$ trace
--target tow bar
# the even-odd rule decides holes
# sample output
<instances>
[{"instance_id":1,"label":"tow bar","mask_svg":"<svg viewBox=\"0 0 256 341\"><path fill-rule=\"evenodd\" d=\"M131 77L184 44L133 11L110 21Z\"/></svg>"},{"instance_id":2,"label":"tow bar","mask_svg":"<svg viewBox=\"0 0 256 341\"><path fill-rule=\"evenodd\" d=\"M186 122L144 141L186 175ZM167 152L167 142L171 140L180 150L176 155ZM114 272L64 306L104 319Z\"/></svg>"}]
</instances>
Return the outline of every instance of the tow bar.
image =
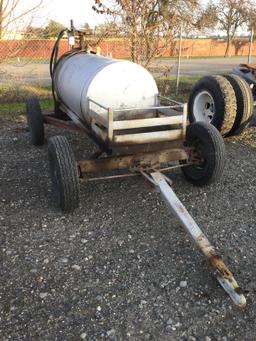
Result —
<instances>
[{"instance_id":1,"label":"tow bar","mask_svg":"<svg viewBox=\"0 0 256 341\"><path fill-rule=\"evenodd\" d=\"M219 283L231 298L235 304L241 307L246 307L246 299L242 291L231 272L225 264L221 256L216 251L184 206L171 188L172 181L167 177L158 171L148 172L141 171L141 174L148 180L155 185L160 192L165 202L170 208L172 212L178 219L183 227L190 236L193 241L202 253L206 256L213 271L214 276L216 277Z\"/></svg>"}]
</instances>

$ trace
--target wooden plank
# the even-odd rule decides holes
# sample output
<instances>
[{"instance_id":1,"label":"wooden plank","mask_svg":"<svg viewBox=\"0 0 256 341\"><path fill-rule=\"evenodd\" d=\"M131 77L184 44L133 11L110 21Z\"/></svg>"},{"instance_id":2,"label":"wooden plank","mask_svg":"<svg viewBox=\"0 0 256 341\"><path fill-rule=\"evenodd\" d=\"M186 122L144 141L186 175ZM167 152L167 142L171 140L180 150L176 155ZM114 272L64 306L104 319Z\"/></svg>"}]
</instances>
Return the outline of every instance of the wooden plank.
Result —
<instances>
[{"instance_id":1,"label":"wooden plank","mask_svg":"<svg viewBox=\"0 0 256 341\"><path fill-rule=\"evenodd\" d=\"M112 141L113 139L113 111L112 109L108 109L108 137L109 141Z\"/></svg>"},{"instance_id":2,"label":"wooden plank","mask_svg":"<svg viewBox=\"0 0 256 341\"><path fill-rule=\"evenodd\" d=\"M166 150L173 149L182 149L183 147L183 139L178 139L180 140L150 143L142 144L117 144L113 142L109 144L109 147L113 150L113 154L118 155L122 155L135 154L142 153L157 152L159 153Z\"/></svg>"},{"instance_id":3,"label":"wooden plank","mask_svg":"<svg viewBox=\"0 0 256 341\"><path fill-rule=\"evenodd\" d=\"M177 115L179 116L165 117L150 118L142 119L135 119L131 120L115 121L113 123L113 129L116 130L121 130L139 128L145 127L160 126L164 125L181 124L183 123L182 115Z\"/></svg>"},{"instance_id":4,"label":"wooden plank","mask_svg":"<svg viewBox=\"0 0 256 341\"><path fill-rule=\"evenodd\" d=\"M160 117L169 117L178 116L182 115L182 111L177 110L177 109L166 108L164 109L158 110L158 111L160 115Z\"/></svg>"},{"instance_id":5,"label":"wooden plank","mask_svg":"<svg viewBox=\"0 0 256 341\"><path fill-rule=\"evenodd\" d=\"M187 103L185 103L183 107L183 122L182 127L183 125L182 129L183 127L183 137L184 141L186 139L186 135L187 121L187 114L188 110L187 107Z\"/></svg>"},{"instance_id":6,"label":"wooden plank","mask_svg":"<svg viewBox=\"0 0 256 341\"><path fill-rule=\"evenodd\" d=\"M175 130L159 131L155 132L143 133L134 134L118 135L114 136L114 141L115 143L126 144L138 144L155 142L170 141L175 140L182 139L183 134L183 130L182 129L179 129Z\"/></svg>"}]
</instances>

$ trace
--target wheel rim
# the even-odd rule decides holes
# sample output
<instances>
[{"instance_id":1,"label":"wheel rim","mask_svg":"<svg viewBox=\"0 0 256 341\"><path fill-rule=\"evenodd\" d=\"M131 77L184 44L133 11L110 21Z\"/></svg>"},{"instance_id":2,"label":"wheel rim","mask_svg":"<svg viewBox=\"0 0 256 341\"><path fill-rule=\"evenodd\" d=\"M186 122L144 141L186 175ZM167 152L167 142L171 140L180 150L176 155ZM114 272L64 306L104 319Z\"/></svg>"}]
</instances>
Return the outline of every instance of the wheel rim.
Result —
<instances>
[{"instance_id":1,"label":"wheel rim","mask_svg":"<svg viewBox=\"0 0 256 341\"><path fill-rule=\"evenodd\" d=\"M194 100L193 109L193 114L195 118L196 121L201 121L209 123L211 123L213 118L215 114L215 105L214 100L212 96L209 92L205 90L206 91L199 92L195 98Z\"/></svg>"}]
</instances>

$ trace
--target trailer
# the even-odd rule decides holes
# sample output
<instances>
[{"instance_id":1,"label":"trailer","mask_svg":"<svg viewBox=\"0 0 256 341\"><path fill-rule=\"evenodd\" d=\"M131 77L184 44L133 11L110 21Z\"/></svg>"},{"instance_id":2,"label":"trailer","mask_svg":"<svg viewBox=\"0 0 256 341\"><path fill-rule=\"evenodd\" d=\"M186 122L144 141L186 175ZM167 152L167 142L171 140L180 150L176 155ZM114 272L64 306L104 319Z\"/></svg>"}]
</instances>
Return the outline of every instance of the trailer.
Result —
<instances>
[{"instance_id":1,"label":"trailer","mask_svg":"<svg viewBox=\"0 0 256 341\"><path fill-rule=\"evenodd\" d=\"M234 68L233 67L232 74L237 75L245 80L249 85L252 91L253 96L254 100L254 105L256 105L256 64L240 64L240 65Z\"/></svg>"},{"instance_id":2,"label":"trailer","mask_svg":"<svg viewBox=\"0 0 256 341\"><path fill-rule=\"evenodd\" d=\"M172 188L172 180L164 174L180 167L187 181L194 185L201 186L217 181L221 177L225 162L225 146L221 135L213 125L203 122L187 123L187 105L159 95L157 87L152 76L142 67L127 61L121 61L98 56L87 49L84 33L73 28L61 32L54 46L50 66L54 104L54 111L42 114L38 98L32 97L27 100L27 112L31 143L35 145L42 145L44 141L44 125L49 125L79 131L93 140L99 149L86 160L76 160L67 139L63 136L54 136L48 140L48 152L53 194L58 207L65 213L73 213L78 208L80 185L91 182L141 176L160 192L168 206L195 243L208 260L213 274L237 306L244 307L246 303L245 296L228 267L175 194ZM79 45L58 58L58 43L66 32L72 41L79 40Z\"/></svg>"}]
</instances>

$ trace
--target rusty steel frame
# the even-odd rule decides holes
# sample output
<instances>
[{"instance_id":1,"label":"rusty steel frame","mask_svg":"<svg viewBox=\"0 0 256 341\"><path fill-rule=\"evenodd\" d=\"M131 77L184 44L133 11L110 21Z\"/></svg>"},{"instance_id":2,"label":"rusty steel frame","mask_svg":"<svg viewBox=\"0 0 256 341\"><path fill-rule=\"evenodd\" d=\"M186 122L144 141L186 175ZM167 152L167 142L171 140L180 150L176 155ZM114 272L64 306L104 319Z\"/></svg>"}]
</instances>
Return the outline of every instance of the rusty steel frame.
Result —
<instances>
[{"instance_id":1,"label":"rusty steel frame","mask_svg":"<svg viewBox=\"0 0 256 341\"><path fill-rule=\"evenodd\" d=\"M79 178L80 183L84 184L92 182L109 180L113 180L118 179L132 177L138 177L142 175L143 175L146 177L147 177L146 173L142 168L137 170L132 173L126 173L122 174L105 176L89 177L84 178L82 177ZM174 165L167 167L159 169L158 171L164 172L173 170L179 168L185 167L192 164L189 162L185 164ZM148 180L150 180L149 178L148 176ZM170 178L165 177L168 179Z\"/></svg>"},{"instance_id":2,"label":"rusty steel frame","mask_svg":"<svg viewBox=\"0 0 256 341\"><path fill-rule=\"evenodd\" d=\"M188 159L188 153L183 149L171 149L157 152L142 153L126 155L112 156L107 156L102 158L79 161L77 163L80 174L87 173L91 173L105 171L119 170L128 169L132 171L136 171L139 169L161 169L162 164L166 164L170 162L186 160Z\"/></svg>"}]
</instances>

